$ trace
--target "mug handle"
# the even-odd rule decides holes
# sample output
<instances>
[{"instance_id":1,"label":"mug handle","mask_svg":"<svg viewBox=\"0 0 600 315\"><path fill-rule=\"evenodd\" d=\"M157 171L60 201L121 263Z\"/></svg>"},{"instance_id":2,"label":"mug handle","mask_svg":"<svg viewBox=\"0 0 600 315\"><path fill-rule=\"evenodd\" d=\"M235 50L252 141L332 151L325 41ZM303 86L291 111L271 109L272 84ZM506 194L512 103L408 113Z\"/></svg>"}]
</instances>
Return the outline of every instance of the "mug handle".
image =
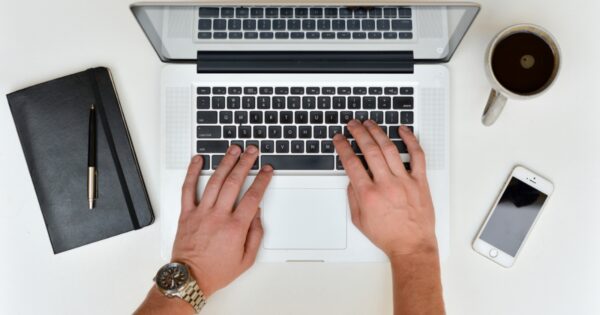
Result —
<instances>
[{"instance_id":1,"label":"mug handle","mask_svg":"<svg viewBox=\"0 0 600 315\"><path fill-rule=\"evenodd\" d=\"M504 95L493 89L492 89L489 96L488 101L484 110L482 117L482 122L485 126L489 126L493 124L497 119L502 111L506 103L507 99Z\"/></svg>"}]
</instances>

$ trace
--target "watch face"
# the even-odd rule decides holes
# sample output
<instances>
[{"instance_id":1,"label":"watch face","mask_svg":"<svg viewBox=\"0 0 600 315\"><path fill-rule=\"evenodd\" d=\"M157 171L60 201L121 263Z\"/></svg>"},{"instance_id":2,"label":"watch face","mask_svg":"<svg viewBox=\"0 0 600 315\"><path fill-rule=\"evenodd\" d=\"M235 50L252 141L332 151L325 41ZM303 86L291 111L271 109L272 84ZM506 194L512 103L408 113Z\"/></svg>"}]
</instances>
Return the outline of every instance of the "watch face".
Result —
<instances>
[{"instance_id":1,"label":"watch face","mask_svg":"<svg viewBox=\"0 0 600 315\"><path fill-rule=\"evenodd\" d=\"M156 277L156 283L162 290L175 292L176 291L185 285L188 280L189 276L187 269L184 265L176 263L170 263L161 268L158 273Z\"/></svg>"}]
</instances>

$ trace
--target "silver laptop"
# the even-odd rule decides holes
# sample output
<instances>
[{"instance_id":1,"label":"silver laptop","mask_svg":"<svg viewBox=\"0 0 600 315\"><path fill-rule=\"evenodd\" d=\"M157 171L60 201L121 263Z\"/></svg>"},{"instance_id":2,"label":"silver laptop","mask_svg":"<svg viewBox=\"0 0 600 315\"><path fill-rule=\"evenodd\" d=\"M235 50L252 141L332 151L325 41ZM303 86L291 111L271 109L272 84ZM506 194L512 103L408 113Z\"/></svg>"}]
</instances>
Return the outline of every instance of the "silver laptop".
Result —
<instances>
[{"instance_id":1,"label":"silver laptop","mask_svg":"<svg viewBox=\"0 0 600 315\"><path fill-rule=\"evenodd\" d=\"M449 253L449 75L444 63L450 59L480 9L476 4L350 4L329 5L255 4L247 3L225 5L198 3L174 4L133 4L131 9L161 61L165 63L161 77L161 189L159 218L161 222L163 256L169 257L177 225L180 206L180 189L190 158L197 153L203 155L206 161L200 186L201 191L229 145L256 145L261 153L252 174L263 164L273 164L275 175L261 205L265 233L258 260L275 262L298 261L377 261L387 259L351 222L347 204L346 189L348 182L331 142L334 133L346 133L359 157L361 153L344 126L351 119L371 119L377 122L397 146L404 161L410 161L405 146L396 131L400 124L412 127L427 155L427 169L436 211L436 229L442 258ZM253 180L251 175L245 187Z\"/></svg>"}]
</instances>

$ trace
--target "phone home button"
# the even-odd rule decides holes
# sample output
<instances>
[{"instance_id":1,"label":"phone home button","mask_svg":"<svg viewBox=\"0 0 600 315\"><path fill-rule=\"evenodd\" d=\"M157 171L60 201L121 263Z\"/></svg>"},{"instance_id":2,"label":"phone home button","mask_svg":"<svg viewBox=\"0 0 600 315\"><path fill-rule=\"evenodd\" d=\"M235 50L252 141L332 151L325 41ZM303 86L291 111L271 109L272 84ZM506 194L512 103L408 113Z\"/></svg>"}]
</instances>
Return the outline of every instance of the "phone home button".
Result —
<instances>
[{"instance_id":1,"label":"phone home button","mask_svg":"<svg viewBox=\"0 0 600 315\"><path fill-rule=\"evenodd\" d=\"M491 249L489 253L489 256L493 258L494 258L498 256L498 251L495 249Z\"/></svg>"}]
</instances>

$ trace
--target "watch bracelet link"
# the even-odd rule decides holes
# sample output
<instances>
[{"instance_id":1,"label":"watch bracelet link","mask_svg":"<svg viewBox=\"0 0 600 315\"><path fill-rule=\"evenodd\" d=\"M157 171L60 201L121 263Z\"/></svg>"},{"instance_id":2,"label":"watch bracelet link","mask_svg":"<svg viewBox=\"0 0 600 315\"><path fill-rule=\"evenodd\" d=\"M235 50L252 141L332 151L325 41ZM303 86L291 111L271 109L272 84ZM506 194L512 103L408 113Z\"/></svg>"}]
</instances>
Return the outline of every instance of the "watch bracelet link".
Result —
<instances>
[{"instance_id":1,"label":"watch bracelet link","mask_svg":"<svg viewBox=\"0 0 600 315\"><path fill-rule=\"evenodd\" d=\"M189 285L182 294L181 298L192 305L192 306L198 314L206 303L206 298L204 294L200 289L196 281L192 280Z\"/></svg>"}]
</instances>

